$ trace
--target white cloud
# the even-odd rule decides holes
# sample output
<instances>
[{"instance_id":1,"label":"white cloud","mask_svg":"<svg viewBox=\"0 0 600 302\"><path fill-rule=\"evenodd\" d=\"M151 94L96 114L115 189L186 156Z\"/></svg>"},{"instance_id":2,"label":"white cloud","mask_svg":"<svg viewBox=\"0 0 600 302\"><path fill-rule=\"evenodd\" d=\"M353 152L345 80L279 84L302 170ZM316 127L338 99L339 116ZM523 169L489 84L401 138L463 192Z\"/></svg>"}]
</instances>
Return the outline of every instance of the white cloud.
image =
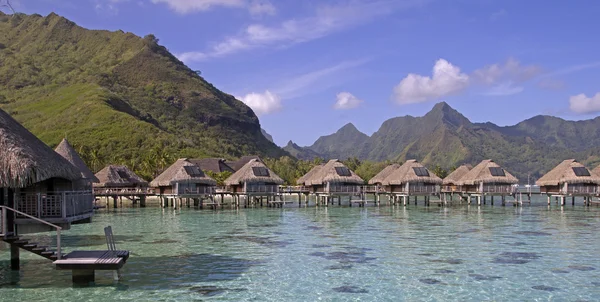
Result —
<instances>
[{"instance_id":1,"label":"white cloud","mask_svg":"<svg viewBox=\"0 0 600 302\"><path fill-rule=\"evenodd\" d=\"M205 59L212 57L220 57L246 50L255 48L277 46L275 47L287 46L316 39L363 24L381 16L389 14L397 10L406 9L421 4L425 0L409 0L405 1L395 0L353 0L340 5L324 5L319 7L313 16L286 20L275 26L268 26L260 24L250 24L236 35L228 37L223 40L212 45L207 51L197 52L188 52L178 55L186 63L194 62L194 58ZM168 1L166 0L152 0L156 1Z\"/></svg>"},{"instance_id":2,"label":"white cloud","mask_svg":"<svg viewBox=\"0 0 600 302\"><path fill-rule=\"evenodd\" d=\"M184 14L201 11L206 11L214 7L220 6L230 8L243 8L247 5L245 0L151 0L152 3L157 4L162 3L166 4L169 8L177 12L177 13Z\"/></svg>"},{"instance_id":3,"label":"white cloud","mask_svg":"<svg viewBox=\"0 0 600 302\"><path fill-rule=\"evenodd\" d=\"M585 70L589 69L598 68L600 67L600 61L595 61L597 62L592 62L584 64L577 65L571 66L558 70L540 75L539 78L546 78L558 76L565 75Z\"/></svg>"},{"instance_id":4,"label":"white cloud","mask_svg":"<svg viewBox=\"0 0 600 302\"><path fill-rule=\"evenodd\" d=\"M282 109L281 98L277 94L271 93L268 89L263 93L249 93L242 97L235 97L239 100L243 102L251 108L258 115L263 115L273 113L278 111Z\"/></svg>"},{"instance_id":5,"label":"white cloud","mask_svg":"<svg viewBox=\"0 0 600 302\"><path fill-rule=\"evenodd\" d=\"M434 64L432 77L424 76L410 73L394 88L394 100L400 104L406 104L424 102L459 93L468 87L469 83L469 77L466 73L461 73L460 69L443 59L440 59Z\"/></svg>"},{"instance_id":6,"label":"white cloud","mask_svg":"<svg viewBox=\"0 0 600 302\"><path fill-rule=\"evenodd\" d=\"M329 86L333 85L336 81L340 81L343 77L338 74L343 71L360 66L370 61L370 59L359 59L361 60L344 61L335 65L291 77L284 82L278 85L276 90L277 94L282 96L287 99L304 95L308 92L313 92L319 88L317 87Z\"/></svg>"},{"instance_id":7,"label":"white cloud","mask_svg":"<svg viewBox=\"0 0 600 302\"><path fill-rule=\"evenodd\" d=\"M492 87L487 91L483 93L483 95L492 96L505 96L517 94L523 91L525 87L516 85L514 83L510 82L505 82L499 84Z\"/></svg>"},{"instance_id":8,"label":"white cloud","mask_svg":"<svg viewBox=\"0 0 600 302\"><path fill-rule=\"evenodd\" d=\"M600 112L600 92L592 97L588 97L584 94L575 95L570 97L569 101L570 105L570 110L576 113L583 114L596 113Z\"/></svg>"},{"instance_id":9,"label":"white cloud","mask_svg":"<svg viewBox=\"0 0 600 302\"><path fill-rule=\"evenodd\" d=\"M352 109L358 107L363 101L359 99L350 93L348 92L341 92L336 95L336 102L334 106L334 109L343 110L348 109Z\"/></svg>"},{"instance_id":10,"label":"white cloud","mask_svg":"<svg viewBox=\"0 0 600 302\"><path fill-rule=\"evenodd\" d=\"M490 85L496 84L500 82L514 82L521 83L529 80L538 75L542 71L540 67L535 65L526 65L528 66L521 65L519 61L513 58L509 58L504 64L494 64L486 66L473 72L473 78L485 84Z\"/></svg>"}]
</instances>

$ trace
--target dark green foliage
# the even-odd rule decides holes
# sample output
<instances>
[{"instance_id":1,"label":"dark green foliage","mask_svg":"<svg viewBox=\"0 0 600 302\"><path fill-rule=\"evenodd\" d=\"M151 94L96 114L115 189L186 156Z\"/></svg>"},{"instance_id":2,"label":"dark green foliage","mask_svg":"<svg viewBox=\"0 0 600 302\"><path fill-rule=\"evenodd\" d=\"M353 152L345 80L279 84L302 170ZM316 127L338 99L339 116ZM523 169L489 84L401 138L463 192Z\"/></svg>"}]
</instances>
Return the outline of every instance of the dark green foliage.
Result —
<instances>
[{"instance_id":1,"label":"dark green foliage","mask_svg":"<svg viewBox=\"0 0 600 302\"><path fill-rule=\"evenodd\" d=\"M337 132L331 135L321 137L311 146L307 148L326 158L338 159L342 159L356 156L360 157L360 151L363 144L369 140L369 137L365 134L359 131L352 123L348 123L337 131Z\"/></svg>"},{"instance_id":2,"label":"dark green foliage","mask_svg":"<svg viewBox=\"0 0 600 302\"><path fill-rule=\"evenodd\" d=\"M130 33L86 30L55 14L46 16L18 14L0 24L0 106L50 146L56 146L64 136L84 151L83 157L95 172L111 162L136 166L133 170L150 179L178 157L199 157L212 156L232 159L247 154L276 157L287 154L262 135L258 119L251 109L233 97L218 90L168 52L152 34L142 39ZM169 155L167 160L158 158L157 149Z\"/></svg>"},{"instance_id":3,"label":"dark green foliage","mask_svg":"<svg viewBox=\"0 0 600 302\"><path fill-rule=\"evenodd\" d=\"M216 173L212 171L204 171L208 176L216 180L218 186L225 186L224 181L232 175L232 173L228 171L220 172L221 173Z\"/></svg>"},{"instance_id":4,"label":"dark green foliage","mask_svg":"<svg viewBox=\"0 0 600 302\"><path fill-rule=\"evenodd\" d=\"M310 160L314 158L318 158L325 157L320 154L308 148L301 147L291 141L289 141L287 145L282 149L287 152L294 157L298 159L305 160Z\"/></svg>"}]
</instances>

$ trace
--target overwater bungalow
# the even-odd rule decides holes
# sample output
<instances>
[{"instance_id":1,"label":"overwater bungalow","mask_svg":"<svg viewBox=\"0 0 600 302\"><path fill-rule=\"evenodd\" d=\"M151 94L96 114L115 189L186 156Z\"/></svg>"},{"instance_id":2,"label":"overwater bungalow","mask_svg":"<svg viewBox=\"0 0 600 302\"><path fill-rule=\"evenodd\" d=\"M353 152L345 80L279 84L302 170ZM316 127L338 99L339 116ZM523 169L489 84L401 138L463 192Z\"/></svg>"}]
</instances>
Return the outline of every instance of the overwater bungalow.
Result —
<instances>
[{"instance_id":1,"label":"overwater bungalow","mask_svg":"<svg viewBox=\"0 0 600 302\"><path fill-rule=\"evenodd\" d=\"M244 197L246 207L251 202L255 202L260 201L262 203L263 197L267 197L267 202L274 200L274 197L279 194L279 186L285 182L281 178L272 171L259 159L251 159L251 160L225 180L224 182L227 187L226 191L232 195L237 205L240 203L240 197Z\"/></svg>"},{"instance_id":2,"label":"overwater bungalow","mask_svg":"<svg viewBox=\"0 0 600 302\"><path fill-rule=\"evenodd\" d=\"M216 187L216 181L208 176L196 165L190 162L186 158L179 159L151 182L150 186L160 198L169 198L173 200L173 205L177 204L178 200L180 205L184 198L189 206L189 199L193 200L195 206L204 204L204 200L208 199L212 200Z\"/></svg>"},{"instance_id":3,"label":"overwater bungalow","mask_svg":"<svg viewBox=\"0 0 600 302\"><path fill-rule=\"evenodd\" d=\"M598 195L598 187L600 184L600 176L589 170L582 164L573 159L569 159L562 162L535 182L540 188L541 194L547 194L549 203L552 196L559 198L564 206L566 196L571 196L573 204L576 196L584 197L586 203L593 196Z\"/></svg>"},{"instance_id":4,"label":"overwater bungalow","mask_svg":"<svg viewBox=\"0 0 600 302\"><path fill-rule=\"evenodd\" d=\"M95 196L113 197L114 201L114 206L117 207L117 198L122 199L124 197L133 201L135 203L139 197L140 203L144 207L146 196L153 194L153 191L149 189L147 181L137 175L125 166L121 165L109 165L95 174L99 181L98 183L93 183Z\"/></svg>"},{"instance_id":5,"label":"overwater bungalow","mask_svg":"<svg viewBox=\"0 0 600 302\"><path fill-rule=\"evenodd\" d=\"M337 197L341 204L341 196L349 196L350 202L353 195L357 195L361 193L361 187L364 183L364 180L357 175L337 159L333 159L319 168L315 167L303 178L300 184L308 188L310 193L316 195L318 199L321 198L321 203L327 204L334 199L331 199Z\"/></svg>"},{"instance_id":6,"label":"overwater bungalow","mask_svg":"<svg viewBox=\"0 0 600 302\"><path fill-rule=\"evenodd\" d=\"M384 180L391 174L402 166L402 165L396 163L387 166L381 171L368 181L368 184L371 185L375 186L375 191L378 192L385 192L385 190L383 184Z\"/></svg>"},{"instance_id":7,"label":"overwater bungalow","mask_svg":"<svg viewBox=\"0 0 600 302\"><path fill-rule=\"evenodd\" d=\"M493 196L501 196L504 201L505 197L506 196L514 194L516 191L513 185L518 184L518 179L491 160L484 160L468 172L459 180L457 185L462 186L461 190L469 196L469 202L471 197L477 197L479 204L483 200L485 204L485 196L492 196L492 204L493 202Z\"/></svg>"},{"instance_id":8,"label":"overwater bungalow","mask_svg":"<svg viewBox=\"0 0 600 302\"><path fill-rule=\"evenodd\" d=\"M469 172L473 168L471 164L462 165L450 173L447 177L443 179L442 186L442 192L449 193L462 192L462 186L460 183L461 178Z\"/></svg>"},{"instance_id":9,"label":"overwater bungalow","mask_svg":"<svg viewBox=\"0 0 600 302\"><path fill-rule=\"evenodd\" d=\"M15 213L9 209L15 209L38 219L55 224L65 229L70 228L71 223L89 221L93 214L93 194L91 188L83 186L81 171L41 141L4 111L0 110L0 205L8 207L6 220L2 222L3 230L21 234L56 230L54 228L25 215Z\"/></svg>"},{"instance_id":10,"label":"overwater bungalow","mask_svg":"<svg viewBox=\"0 0 600 302\"><path fill-rule=\"evenodd\" d=\"M210 171L214 173L218 173L227 172L234 173L235 171L227 162L225 159L219 158L205 158L203 159L188 159L188 161L198 166L201 170L205 172Z\"/></svg>"},{"instance_id":11,"label":"overwater bungalow","mask_svg":"<svg viewBox=\"0 0 600 302\"><path fill-rule=\"evenodd\" d=\"M425 196L425 203L428 203L430 196L439 194L442 181L443 180L430 171L416 160L408 160L401 166L395 169L381 181L381 184L385 193L389 194L391 199L395 201L399 198L402 198L405 204L411 196L415 196L415 203L417 196Z\"/></svg>"},{"instance_id":12,"label":"overwater bungalow","mask_svg":"<svg viewBox=\"0 0 600 302\"><path fill-rule=\"evenodd\" d=\"M55 153L56 152L68 161L78 169L81 173L82 180L85 186L88 186L91 191L92 188L92 183L98 183L99 181L97 177L94 174L87 166L83 160L67 140L65 137L61 142L55 149Z\"/></svg>"},{"instance_id":13,"label":"overwater bungalow","mask_svg":"<svg viewBox=\"0 0 600 302\"><path fill-rule=\"evenodd\" d=\"M321 170L325 165L326 164L320 164L315 166L304 175L297 179L297 185L305 186L306 180L307 180L311 178Z\"/></svg>"}]
</instances>

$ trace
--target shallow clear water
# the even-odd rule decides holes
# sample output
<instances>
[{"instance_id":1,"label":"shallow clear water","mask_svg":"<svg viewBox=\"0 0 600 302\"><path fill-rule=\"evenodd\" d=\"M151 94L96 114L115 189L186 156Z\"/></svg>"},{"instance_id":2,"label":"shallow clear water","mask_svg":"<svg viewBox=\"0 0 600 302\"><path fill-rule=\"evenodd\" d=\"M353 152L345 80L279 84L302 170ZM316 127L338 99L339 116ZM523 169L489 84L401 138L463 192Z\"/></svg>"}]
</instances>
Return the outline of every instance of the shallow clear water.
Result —
<instances>
[{"instance_id":1,"label":"shallow clear water","mask_svg":"<svg viewBox=\"0 0 600 302\"><path fill-rule=\"evenodd\" d=\"M70 271L56 271L48 260L22 251L22 271L12 273L9 268L9 254L5 246L0 251L0 299L8 301L50 300L54 301L171 300L260 301L342 301L346 300L381 301L526 301L569 300L596 301L600 295L600 208L579 205L562 209L553 204L550 209L541 201L522 208L494 206L425 207L421 204L404 207L325 207L270 209L211 210L143 208L105 209L99 211L91 224L77 225L63 234L63 244L69 249L101 249L105 247L103 226L112 225L119 248L131 250L133 254L124 268L122 281L115 283L110 272L97 272L95 286L81 288L72 286ZM38 241L50 240L45 234Z\"/></svg>"}]
</instances>

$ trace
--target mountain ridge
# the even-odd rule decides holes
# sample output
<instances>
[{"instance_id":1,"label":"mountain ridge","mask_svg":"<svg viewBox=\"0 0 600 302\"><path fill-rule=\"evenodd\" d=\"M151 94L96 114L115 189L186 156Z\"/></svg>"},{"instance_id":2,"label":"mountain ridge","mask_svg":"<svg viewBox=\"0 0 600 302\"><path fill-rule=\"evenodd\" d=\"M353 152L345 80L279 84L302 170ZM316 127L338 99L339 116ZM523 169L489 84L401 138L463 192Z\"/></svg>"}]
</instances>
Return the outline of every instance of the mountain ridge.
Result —
<instances>
[{"instance_id":1,"label":"mountain ridge","mask_svg":"<svg viewBox=\"0 0 600 302\"><path fill-rule=\"evenodd\" d=\"M538 115L511 126L499 126L492 123L474 123L445 102L434 104L432 110L420 117L406 116L395 117L384 121L379 129L373 135L358 139L353 145L356 150L348 150L346 146L352 143L347 135L341 139L342 147L337 148L339 132L319 138L320 144L318 149L314 149L314 145L300 148L309 149L318 153L323 158L331 158L331 153L342 159L353 157L363 160L382 161L402 161L415 158L428 165L438 165L447 170L464 163L475 164L484 159L492 158L520 177L525 177L529 174L535 177L539 177L565 158L575 158L589 164L599 163L598 152L600 144L600 117L581 121L570 121L551 116Z\"/></svg>"},{"instance_id":2,"label":"mountain ridge","mask_svg":"<svg viewBox=\"0 0 600 302\"><path fill-rule=\"evenodd\" d=\"M143 38L122 31L88 30L53 12L47 16L18 14L9 16L0 13L0 106L47 144L55 147L66 134L87 162L95 170L108 163L123 163L135 167L146 165L142 161L164 162L169 160L158 160L155 150L168 154L170 158L215 156L233 159L248 154L276 157L288 154L263 136L258 118L250 108L232 96L219 90L203 78L200 73L190 69L174 56L151 34ZM141 171L147 178L154 172Z\"/></svg>"}]
</instances>

